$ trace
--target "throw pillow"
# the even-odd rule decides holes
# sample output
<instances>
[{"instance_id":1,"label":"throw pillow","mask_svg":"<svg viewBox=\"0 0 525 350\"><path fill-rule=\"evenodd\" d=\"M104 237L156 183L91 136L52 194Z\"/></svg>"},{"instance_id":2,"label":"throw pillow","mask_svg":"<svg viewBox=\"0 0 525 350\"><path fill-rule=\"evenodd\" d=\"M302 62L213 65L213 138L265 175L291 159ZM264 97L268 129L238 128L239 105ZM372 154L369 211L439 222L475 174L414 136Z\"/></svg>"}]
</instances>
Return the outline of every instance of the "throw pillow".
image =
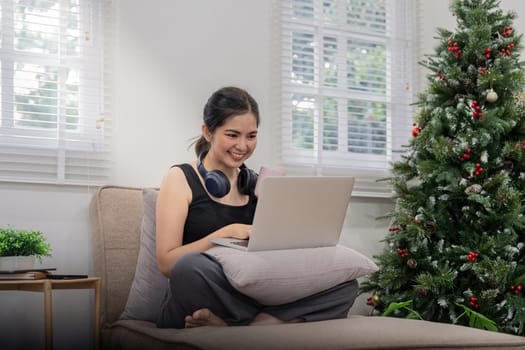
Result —
<instances>
[{"instance_id":1,"label":"throw pillow","mask_svg":"<svg viewBox=\"0 0 525 350\"><path fill-rule=\"evenodd\" d=\"M377 271L378 267L372 260L360 253L350 248L339 245L335 247L327 247L250 252L246 252L230 248L217 246L209 249L206 253L216 258L222 266L225 274L232 286L244 294L251 297L264 305L277 305L291 302L327 289L347 281L352 280Z\"/></svg>"},{"instance_id":2,"label":"throw pillow","mask_svg":"<svg viewBox=\"0 0 525 350\"><path fill-rule=\"evenodd\" d=\"M124 319L129 319L144 320L156 322L160 312L161 307L168 284L168 280L158 269L156 257L156 202L158 194L157 190L147 188L143 190L143 205L144 211L137 264L135 274L124 311L119 318Z\"/></svg>"}]
</instances>

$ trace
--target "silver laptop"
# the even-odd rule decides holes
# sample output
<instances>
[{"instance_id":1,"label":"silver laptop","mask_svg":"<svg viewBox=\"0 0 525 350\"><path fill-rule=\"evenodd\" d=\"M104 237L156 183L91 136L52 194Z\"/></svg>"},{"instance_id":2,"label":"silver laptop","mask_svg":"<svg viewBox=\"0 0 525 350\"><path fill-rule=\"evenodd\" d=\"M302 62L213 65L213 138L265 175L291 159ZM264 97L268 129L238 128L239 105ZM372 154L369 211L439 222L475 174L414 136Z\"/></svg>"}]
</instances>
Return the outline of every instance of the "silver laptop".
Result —
<instances>
[{"instance_id":1,"label":"silver laptop","mask_svg":"<svg viewBox=\"0 0 525 350\"><path fill-rule=\"evenodd\" d=\"M210 238L211 242L220 245L248 251L255 251L333 246L338 243L355 179L354 177L330 176L301 177L291 176L278 176L274 177L267 177L262 181L251 233L249 241L230 238Z\"/></svg>"}]
</instances>

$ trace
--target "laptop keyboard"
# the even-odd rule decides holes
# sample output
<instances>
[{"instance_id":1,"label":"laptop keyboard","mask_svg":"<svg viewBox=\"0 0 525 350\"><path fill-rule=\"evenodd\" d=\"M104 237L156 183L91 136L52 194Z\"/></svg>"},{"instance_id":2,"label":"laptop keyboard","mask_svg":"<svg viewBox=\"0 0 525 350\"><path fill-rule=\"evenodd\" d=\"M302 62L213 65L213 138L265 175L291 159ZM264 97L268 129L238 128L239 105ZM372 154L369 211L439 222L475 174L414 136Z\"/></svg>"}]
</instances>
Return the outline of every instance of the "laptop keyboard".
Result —
<instances>
[{"instance_id":1,"label":"laptop keyboard","mask_svg":"<svg viewBox=\"0 0 525 350\"><path fill-rule=\"evenodd\" d=\"M234 241L230 243L241 246L246 247L248 246L248 242L250 241L247 240L243 241Z\"/></svg>"}]
</instances>

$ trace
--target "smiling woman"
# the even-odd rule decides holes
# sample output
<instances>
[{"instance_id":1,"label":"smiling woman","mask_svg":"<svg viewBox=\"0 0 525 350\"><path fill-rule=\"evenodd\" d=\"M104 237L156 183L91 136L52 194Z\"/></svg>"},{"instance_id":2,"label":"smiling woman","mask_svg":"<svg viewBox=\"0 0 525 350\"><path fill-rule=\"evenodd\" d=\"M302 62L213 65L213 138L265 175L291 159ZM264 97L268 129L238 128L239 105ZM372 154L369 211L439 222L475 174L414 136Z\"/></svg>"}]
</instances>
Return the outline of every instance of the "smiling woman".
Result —
<instances>
[{"instance_id":1,"label":"smiling woman","mask_svg":"<svg viewBox=\"0 0 525 350\"><path fill-rule=\"evenodd\" d=\"M254 192L258 174L246 168L244 163L253 153L257 145L257 131L259 123L259 110L256 101L244 90L234 87L218 89L207 101L203 115L202 135L196 143L197 161L190 164L180 164L171 168L162 183L157 201L156 232L157 243L156 250L160 271L169 278L169 285L157 324L160 328L269 324L314 321L339 318L345 318L357 294L358 284L356 280L346 281L313 295L307 295L291 303L275 305L264 305L235 289L225 276L221 262L205 251L213 247L210 238L249 238L257 200Z\"/></svg>"}]
</instances>

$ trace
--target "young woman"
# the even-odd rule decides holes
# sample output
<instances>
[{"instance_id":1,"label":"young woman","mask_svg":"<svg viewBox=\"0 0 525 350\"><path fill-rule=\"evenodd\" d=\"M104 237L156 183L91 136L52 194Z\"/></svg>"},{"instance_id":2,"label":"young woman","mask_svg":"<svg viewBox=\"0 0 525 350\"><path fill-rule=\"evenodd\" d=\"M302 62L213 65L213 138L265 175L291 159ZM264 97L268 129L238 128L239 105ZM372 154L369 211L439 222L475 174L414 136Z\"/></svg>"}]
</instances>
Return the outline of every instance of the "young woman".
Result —
<instances>
[{"instance_id":1,"label":"young woman","mask_svg":"<svg viewBox=\"0 0 525 350\"><path fill-rule=\"evenodd\" d=\"M172 327L177 328L205 326L249 325L323 320L346 317L349 309L357 296L358 284L355 280L341 284L322 292L285 305L271 306L262 305L233 288L229 283L219 263L204 252L214 245L208 239L212 237L231 237L245 239L249 237L257 199L253 192L258 175L245 167L244 163L253 153L256 147L259 119L258 103L245 91L234 87L225 87L215 92L208 100L204 108L202 134L195 146L197 160L190 164L182 164L171 167L162 182L157 203L156 233L157 237L157 258L160 271L169 278L169 286L157 325L164 328Z\"/></svg>"}]
</instances>

